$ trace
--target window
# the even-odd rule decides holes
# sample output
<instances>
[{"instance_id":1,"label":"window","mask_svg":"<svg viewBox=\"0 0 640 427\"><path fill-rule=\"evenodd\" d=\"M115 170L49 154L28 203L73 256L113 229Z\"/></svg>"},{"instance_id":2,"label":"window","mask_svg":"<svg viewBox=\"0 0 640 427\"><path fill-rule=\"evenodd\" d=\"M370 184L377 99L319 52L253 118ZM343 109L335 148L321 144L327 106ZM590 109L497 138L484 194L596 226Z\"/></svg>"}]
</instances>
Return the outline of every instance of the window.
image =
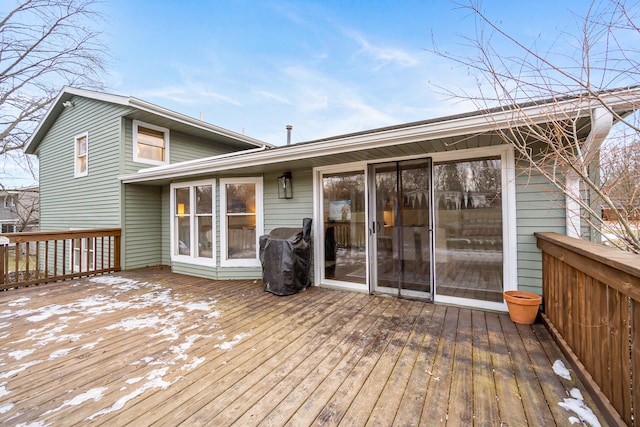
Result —
<instances>
[{"instance_id":1,"label":"window","mask_svg":"<svg viewBox=\"0 0 640 427\"><path fill-rule=\"evenodd\" d=\"M1 225L1 231L3 234L6 233L15 233L17 230L17 226L14 224L6 224L6 223Z\"/></svg>"},{"instance_id":2,"label":"window","mask_svg":"<svg viewBox=\"0 0 640 427\"><path fill-rule=\"evenodd\" d=\"M74 138L74 153L75 163L74 176L79 177L88 176L88 133L84 133L79 135Z\"/></svg>"},{"instance_id":3,"label":"window","mask_svg":"<svg viewBox=\"0 0 640 427\"><path fill-rule=\"evenodd\" d=\"M171 252L172 260L181 262L215 266L215 228L213 204L215 199L214 180L187 183L171 184L171 203L172 220L171 224L172 248Z\"/></svg>"},{"instance_id":4,"label":"window","mask_svg":"<svg viewBox=\"0 0 640 427\"><path fill-rule=\"evenodd\" d=\"M136 162L157 165L167 164L169 155L169 130L165 128L133 120L133 160Z\"/></svg>"},{"instance_id":5,"label":"window","mask_svg":"<svg viewBox=\"0 0 640 427\"><path fill-rule=\"evenodd\" d=\"M239 178L221 179L220 209L222 222L221 227L221 266L236 266L259 267L260 263L258 256L258 237L263 234L263 207L262 178Z\"/></svg>"},{"instance_id":6,"label":"window","mask_svg":"<svg viewBox=\"0 0 640 427\"><path fill-rule=\"evenodd\" d=\"M95 269L95 261L94 238L80 238L72 240L72 246L73 272L83 272L90 271Z\"/></svg>"}]
</instances>

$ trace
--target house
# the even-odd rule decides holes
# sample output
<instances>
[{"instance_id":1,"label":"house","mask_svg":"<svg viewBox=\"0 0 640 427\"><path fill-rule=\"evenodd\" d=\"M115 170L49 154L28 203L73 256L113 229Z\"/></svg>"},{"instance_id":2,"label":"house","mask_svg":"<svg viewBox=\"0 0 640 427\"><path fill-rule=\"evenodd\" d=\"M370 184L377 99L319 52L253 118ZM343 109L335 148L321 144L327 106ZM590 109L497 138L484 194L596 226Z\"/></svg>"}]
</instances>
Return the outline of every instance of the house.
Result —
<instances>
[{"instance_id":1,"label":"house","mask_svg":"<svg viewBox=\"0 0 640 427\"><path fill-rule=\"evenodd\" d=\"M260 278L262 273L258 251L258 237L278 227L300 226L304 218L313 218L313 284L506 311L502 291L520 289L541 293L541 256L532 233L549 230L565 234L580 227L580 220L544 179L515 156L513 147L505 141L508 131L565 119L575 121L579 137L601 143L613 121L611 112L582 97L541 101L398 125L278 147L179 114L137 99L64 87L31 138L25 151L40 158L41 226L43 230L112 227L122 228L121 266L125 269L161 264L170 266L176 272L215 279ZM633 112L640 97L639 88L599 94L621 116ZM520 132L533 147L537 147L535 136Z\"/></svg>"},{"instance_id":2,"label":"house","mask_svg":"<svg viewBox=\"0 0 640 427\"><path fill-rule=\"evenodd\" d=\"M0 233L11 233L29 231L35 231L38 229L39 213L39 191L38 187L27 187L29 188L9 189L7 188L0 190Z\"/></svg>"}]
</instances>

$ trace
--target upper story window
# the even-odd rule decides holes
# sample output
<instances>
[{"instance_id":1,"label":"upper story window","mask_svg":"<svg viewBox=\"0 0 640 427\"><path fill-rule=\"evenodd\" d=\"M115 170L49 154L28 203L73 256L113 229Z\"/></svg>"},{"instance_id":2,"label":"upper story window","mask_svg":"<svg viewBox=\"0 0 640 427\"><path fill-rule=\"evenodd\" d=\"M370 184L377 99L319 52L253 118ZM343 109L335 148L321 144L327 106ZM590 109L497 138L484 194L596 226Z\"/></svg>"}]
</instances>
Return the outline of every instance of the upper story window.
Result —
<instances>
[{"instance_id":1,"label":"upper story window","mask_svg":"<svg viewBox=\"0 0 640 427\"><path fill-rule=\"evenodd\" d=\"M168 163L169 155L169 129L133 120L133 161L140 163L145 163L155 165L162 165Z\"/></svg>"},{"instance_id":2,"label":"upper story window","mask_svg":"<svg viewBox=\"0 0 640 427\"><path fill-rule=\"evenodd\" d=\"M88 175L88 134L86 131L85 133L78 135L74 138L74 157L75 161L74 174L75 177L82 177Z\"/></svg>"}]
</instances>

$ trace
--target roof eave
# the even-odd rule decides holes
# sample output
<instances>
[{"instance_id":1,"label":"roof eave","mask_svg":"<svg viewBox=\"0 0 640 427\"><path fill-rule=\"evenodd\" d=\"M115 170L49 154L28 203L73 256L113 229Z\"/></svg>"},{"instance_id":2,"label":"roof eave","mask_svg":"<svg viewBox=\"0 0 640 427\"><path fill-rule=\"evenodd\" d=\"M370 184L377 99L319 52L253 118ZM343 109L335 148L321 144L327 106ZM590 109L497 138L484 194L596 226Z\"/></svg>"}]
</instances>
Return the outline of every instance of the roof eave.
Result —
<instances>
[{"instance_id":1,"label":"roof eave","mask_svg":"<svg viewBox=\"0 0 640 427\"><path fill-rule=\"evenodd\" d=\"M256 166L263 164L306 159L328 155L423 141L427 135L429 139L449 138L464 135L484 133L495 130L526 125L532 122L540 123L578 116L589 116L594 105L593 100L583 99L570 99L551 104L529 105L518 110L512 108L465 116L461 115L449 120L419 123L414 126L377 130L280 147L271 150L248 153L244 155L220 159L211 159L211 162L203 162L196 165L177 163L160 170L142 170L137 173L120 176L122 183L132 183L165 180ZM640 101L640 88L635 88L627 93L617 93L607 94L611 107L622 110L637 109Z\"/></svg>"},{"instance_id":2,"label":"roof eave","mask_svg":"<svg viewBox=\"0 0 640 427\"><path fill-rule=\"evenodd\" d=\"M273 147L273 145L260 140L243 135L185 115L136 98L132 97L129 100L129 106L154 114L167 118L181 122L181 123L223 136L232 138L246 143L256 147Z\"/></svg>"},{"instance_id":3,"label":"roof eave","mask_svg":"<svg viewBox=\"0 0 640 427\"><path fill-rule=\"evenodd\" d=\"M38 144L56 119L58 115L63 109L63 103L69 100L75 96L79 96L138 109L197 128L213 133L240 141L254 147L273 147L273 145L267 143L190 117L156 105L136 98L110 94L81 89L65 86L51 104L49 108L25 145L25 152L28 154L35 154Z\"/></svg>"}]
</instances>

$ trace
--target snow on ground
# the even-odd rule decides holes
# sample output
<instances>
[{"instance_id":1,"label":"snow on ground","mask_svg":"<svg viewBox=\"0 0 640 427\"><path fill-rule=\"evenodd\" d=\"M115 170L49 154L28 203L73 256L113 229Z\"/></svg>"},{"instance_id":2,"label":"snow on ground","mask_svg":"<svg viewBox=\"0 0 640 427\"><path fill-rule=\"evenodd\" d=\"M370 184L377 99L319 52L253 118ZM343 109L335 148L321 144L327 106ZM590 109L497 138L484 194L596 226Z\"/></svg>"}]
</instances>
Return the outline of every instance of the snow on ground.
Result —
<instances>
[{"instance_id":1,"label":"snow on ground","mask_svg":"<svg viewBox=\"0 0 640 427\"><path fill-rule=\"evenodd\" d=\"M153 347L166 341L166 351L156 351L149 355L132 359L129 364L137 366L135 377L124 377L115 384L103 384L99 387L88 387L83 390L70 390L61 394L71 396L62 401L62 397L55 408L41 414L34 414L28 425L42 425L37 418L86 403L100 402L104 406L87 419L92 420L123 408L132 400L153 389L166 389L207 359L201 355L192 354L194 345L205 340L223 341L226 337L215 320L221 317L221 312L216 309L217 301L212 298L196 300L176 295L172 290L161 285L133 280L117 276L100 276L89 280L89 286L94 293L90 296L80 295L77 300L64 304L50 304L36 308L32 307L38 302L25 297L15 299L6 304L7 309L0 312L0 329L4 329L0 335L0 361L14 362L0 365L0 397L4 398L0 405L0 414L9 413L20 401L11 402L11 378L20 372L46 361L50 363L76 356L80 350L108 348L108 341L101 336L99 332L145 330ZM73 332L72 325L98 321L103 314L123 312L122 320L93 331L90 338ZM25 319L34 326L26 332L11 332L12 321L19 318ZM225 351L230 350L250 334L240 333L230 341L220 343L214 346ZM48 347L55 343L66 343L66 347ZM195 331L213 331L205 334L199 333ZM83 281L73 285L81 286Z\"/></svg>"},{"instance_id":2,"label":"snow on ground","mask_svg":"<svg viewBox=\"0 0 640 427\"><path fill-rule=\"evenodd\" d=\"M586 404L582 394L579 389L573 388L569 393L571 397L563 399L563 401L558 403L559 406L568 411L575 413L577 417L573 416L569 417L570 424L575 424L588 425L592 427L600 427L601 425L592 411ZM562 378L568 380L572 379L570 372L562 361L557 359L552 366L554 373Z\"/></svg>"}]
</instances>

